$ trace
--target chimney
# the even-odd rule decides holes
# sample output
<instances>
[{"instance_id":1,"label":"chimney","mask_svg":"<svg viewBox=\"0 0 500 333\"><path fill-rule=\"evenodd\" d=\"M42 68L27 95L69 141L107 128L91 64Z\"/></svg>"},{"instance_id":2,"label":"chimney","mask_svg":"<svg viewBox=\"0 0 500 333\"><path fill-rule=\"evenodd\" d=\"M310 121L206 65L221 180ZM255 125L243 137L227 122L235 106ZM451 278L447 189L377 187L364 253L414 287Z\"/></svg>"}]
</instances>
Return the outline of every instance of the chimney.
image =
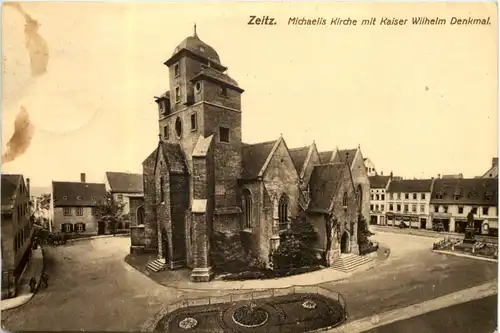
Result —
<instances>
[{"instance_id":1,"label":"chimney","mask_svg":"<svg viewBox=\"0 0 500 333\"><path fill-rule=\"evenodd\" d=\"M31 197L30 194L30 179L28 178L26 178L26 182L27 192L29 198Z\"/></svg>"},{"instance_id":2,"label":"chimney","mask_svg":"<svg viewBox=\"0 0 500 333\"><path fill-rule=\"evenodd\" d=\"M81 182L84 183L86 182L86 174L85 173L81 173Z\"/></svg>"},{"instance_id":3,"label":"chimney","mask_svg":"<svg viewBox=\"0 0 500 333\"><path fill-rule=\"evenodd\" d=\"M498 165L498 157L494 158L492 160L492 167L494 167Z\"/></svg>"},{"instance_id":4,"label":"chimney","mask_svg":"<svg viewBox=\"0 0 500 333\"><path fill-rule=\"evenodd\" d=\"M381 170L380 175L383 176L383 171L382 172Z\"/></svg>"},{"instance_id":5,"label":"chimney","mask_svg":"<svg viewBox=\"0 0 500 333\"><path fill-rule=\"evenodd\" d=\"M441 177L441 175L439 173L437 176L437 179L440 179Z\"/></svg>"}]
</instances>

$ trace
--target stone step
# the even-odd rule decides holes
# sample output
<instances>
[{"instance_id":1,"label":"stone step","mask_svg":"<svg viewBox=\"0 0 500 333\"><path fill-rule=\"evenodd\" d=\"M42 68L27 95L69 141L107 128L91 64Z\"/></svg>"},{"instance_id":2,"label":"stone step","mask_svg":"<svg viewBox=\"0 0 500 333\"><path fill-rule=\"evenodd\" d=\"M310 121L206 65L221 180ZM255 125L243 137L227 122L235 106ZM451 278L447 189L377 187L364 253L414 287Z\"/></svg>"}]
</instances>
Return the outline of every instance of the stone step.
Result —
<instances>
[{"instance_id":1,"label":"stone step","mask_svg":"<svg viewBox=\"0 0 500 333\"><path fill-rule=\"evenodd\" d=\"M152 261L147 264L147 268L152 271L155 272L163 271L165 268L165 263L157 259Z\"/></svg>"},{"instance_id":2,"label":"stone step","mask_svg":"<svg viewBox=\"0 0 500 333\"><path fill-rule=\"evenodd\" d=\"M373 259L368 256L360 256L352 254L347 255L343 255L332 264L331 268L344 272L350 272L365 264L370 263Z\"/></svg>"}]
</instances>

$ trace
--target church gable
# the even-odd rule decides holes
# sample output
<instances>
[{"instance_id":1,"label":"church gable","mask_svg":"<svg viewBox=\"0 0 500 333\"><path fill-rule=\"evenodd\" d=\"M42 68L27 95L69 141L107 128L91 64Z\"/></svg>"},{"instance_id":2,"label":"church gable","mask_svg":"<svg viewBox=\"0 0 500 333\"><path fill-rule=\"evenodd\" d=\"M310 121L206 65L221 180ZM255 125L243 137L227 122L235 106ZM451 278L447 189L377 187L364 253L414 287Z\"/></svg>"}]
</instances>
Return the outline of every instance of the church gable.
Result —
<instances>
[{"instance_id":1,"label":"church gable","mask_svg":"<svg viewBox=\"0 0 500 333\"><path fill-rule=\"evenodd\" d=\"M311 146L306 146L302 147L290 149L290 154L292 158L295 167L300 176L300 174L302 174L304 167L306 161L310 151Z\"/></svg>"},{"instance_id":2,"label":"church gable","mask_svg":"<svg viewBox=\"0 0 500 333\"><path fill-rule=\"evenodd\" d=\"M327 164L315 166L311 175L309 184L310 192L310 201L307 210L311 212L328 213L332 205L332 201L334 197L342 177L345 167L342 163L334 163L330 164Z\"/></svg>"},{"instance_id":3,"label":"church gable","mask_svg":"<svg viewBox=\"0 0 500 333\"><path fill-rule=\"evenodd\" d=\"M173 143L169 143L161 142L160 145L162 155L168 168L169 173L181 174L185 174L189 173L188 168L187 162L181 147L179 144Z\"/></svg>"},{"instance_id":4,"label":"church gable","mask_svg":"<svg viewBox=\"0 0 500 333\"><path fill-rule=\"evenodd\" d=\"M300 176L304 185L307 186L308 183L309 185L310 178L314 169L314 167L321 164L321 161L319 153L315 144L313 143L310 148L309 151L307 159L306 159L304 167Z\"/></svg>"},{"instance_id":5,"label":"church gable","mask_svg":"<svg viewBox=\"0 0 500 333\"><path fill-rule=\"evenodd\" d=\"M243 144L242 151L242 171L239 178L246 180L250 180L257 179L260 175L260 174L270 155L277 143L277 140L254 144Z\"/></svg>"}]
</instances>

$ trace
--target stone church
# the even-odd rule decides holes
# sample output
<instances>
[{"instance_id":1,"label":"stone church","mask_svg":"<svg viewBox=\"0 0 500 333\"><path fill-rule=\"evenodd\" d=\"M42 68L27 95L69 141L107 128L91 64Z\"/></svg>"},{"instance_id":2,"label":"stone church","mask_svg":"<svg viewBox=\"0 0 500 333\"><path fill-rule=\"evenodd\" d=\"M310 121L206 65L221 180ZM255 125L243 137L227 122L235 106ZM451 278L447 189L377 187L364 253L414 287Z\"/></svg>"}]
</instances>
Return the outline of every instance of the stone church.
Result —
<instances>
[{"instance_id":1,"label":"stone church","mask_svg":"<svg viewBox=\"0 0 500 333\"><path fill-rule=\"evenodd\" d=\"M344 252L357 253L357 217L359 213L369 218L369 183L360 148L319 152L314 142L310 146L289 149L282 136L272 141L246 145L242 140L242 119L241 96L244 91L235 80L227 75L227 71L215 49L199 39L195 29L194 35L186 38L175 49L171 57L164 63L168 68L170 89L156 98L159 120L159 146L143 161L144 196L145 200L144 249L158 252L158 260L166 269L191 268L191 281L207 281L211 279L210 238L212 231L244 234L250 241L247 245L252 254L264 261L269 261L269 255L279 244L279 233L290 226L291 219L301 211L305 212L319 234L317 250L330 256L334 260ZM329 221L334 221L332 229L327 227Z\"/></svg>"}]
</instances>

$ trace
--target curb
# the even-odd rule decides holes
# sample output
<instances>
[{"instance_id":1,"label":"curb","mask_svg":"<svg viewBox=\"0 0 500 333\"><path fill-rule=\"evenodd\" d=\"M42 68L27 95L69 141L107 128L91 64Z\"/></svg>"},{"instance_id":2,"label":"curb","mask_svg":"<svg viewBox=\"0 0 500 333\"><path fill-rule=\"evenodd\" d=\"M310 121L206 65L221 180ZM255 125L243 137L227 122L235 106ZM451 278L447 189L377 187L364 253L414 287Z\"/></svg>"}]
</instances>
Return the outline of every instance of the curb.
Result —
<instances>
[{"instance_id":1,"label":"curb","mask_svg":"<svg viewBox=\"0 0 500 333\"><path fill-rule=\"evenodd\" d=\"M7 307L2 307L1 311L5 311L18 308L21 307L29 302L34 296L38 291L40 287L41 277L45 269L45 253L44 248L40 245L38 246L40 247L42 254L42 269L40 273L40 277L38 278L38 282L35 288L35 292L33 293L28 293L28 294L15 297L16 298L23 298L23 299L20 303L12 305L13 306Z\"/></svg>"},{"instance_id":2,"label":"curb","mask_svg":"<svg viewBox=\"0 0 500 333\"><path fill-rule=\"evenodd\" d=\"M451 255L461 257L473 259L478 260L486 261L491 262L498 263L498 261L497 259L493 259L476 256L465 254L448 251L442 250L431 250L432 252L439 253L447 255Z\"/></svg>"},{"instance_id":3,"label":"curb","mask_svg":"<svg viewBox=\"0 0 500 333\"><path fill-rule=\"evenodd\" d=\"M115 235L102 235L87 237L76 238L72 239L69 239L65 242L72 243L70 242L75 242L87 240L99 239L103 238L122 237L128 237L131 235L129 234L117 234Z\"/></svg>"}]
</instances>

